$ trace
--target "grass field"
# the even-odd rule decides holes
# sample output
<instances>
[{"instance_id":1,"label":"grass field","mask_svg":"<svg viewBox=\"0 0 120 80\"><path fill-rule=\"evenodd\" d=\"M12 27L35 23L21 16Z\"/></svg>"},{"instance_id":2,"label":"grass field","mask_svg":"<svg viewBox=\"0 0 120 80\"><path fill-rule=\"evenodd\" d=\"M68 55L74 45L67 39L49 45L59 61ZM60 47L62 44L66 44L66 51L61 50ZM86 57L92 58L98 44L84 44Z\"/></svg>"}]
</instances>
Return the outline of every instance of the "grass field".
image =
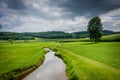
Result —
<instances>
[{"instance_id":1,"label":"grass field","mask_svg":"<svg viewBox=\"0 0 120 80\"><path fill-rule=\"evenodd\" d=\"M115 42L113 41L117 42L115 41L120 41L120 34L115 34L111 35L103 36L100 41L101 42ZM79 41L90 41L89 38L81 38L83 39L79 39Z\"/></svg>"},{"instance_id":2,"label":"grass field","mask_svg":"<svg viewBox=\"0 0 120 80\"><path fill-rule=\"evenodd\" d=\"M115 35L103 36L101 40L106 41L120 41L120 34L113 34Z\"/></svg>"},{"instance_id":3,"label":"grass field","mask_svg":"<svg viewBox=\"0 0 120 80\"><path fill-rule=\"evenodd\" d=\"M44 51L43 47L50 45L54 45L54 43L50 42L52 43L46 42L47 43L42 42L40 43L16 43L12 44L6 43L0 43L0 80L9 80L13 77L14 77L21 72L21 71L26 69L32 66L36 66L39 63L44 59ZM4 77L3 75L4 73Z\"/></svg>"},{"instance_id":4,"label":"grass field","mask_svg":"<svg viewBox=\"0 0 120 80\"><path fill-rule=\"evenodd\" d=\"M61 57L61 55L64 62L65 62L67 67L66 69L67 75L69 78L69 80L120 80L120 50L120 42L114 42L114 40L117 41L119 41L120 35L119 34L113 35L103 37L102 40L107 41L112 41L110 42L99 42L96 44L95 44L91 42L79 42L83 39L56 39L54 40L46 39L44 43L44 39L38 39L34 41L30 40L26 42L23 41L25 40L13 41L13 44L11 44L7 41L0 41L0 80L9 80L12 78L17 76L18 74L27 69L30 67L35 66L39 63L44 59L44 47L48 47L57 49L57 55ZM88 40L88 38L84 38L83 40Z\"/></svg>"},{"instance_id":5,"label":"grass field","mask_svg":"<svg viewBox=\"0 0 120 80\"><path fill-rule=\"evenodd\" d=\"M95 44L93 44L89 42L72 42L68 43L64 43L62 45L64 46L56 46L56 47L58 50L58 55L60 55L61 54L63 59L67 65L67 74L69 78L69 80L120 80L120 50L119 52L120 46L120 42L102 42Z\"/></svg>"}]
</instances>

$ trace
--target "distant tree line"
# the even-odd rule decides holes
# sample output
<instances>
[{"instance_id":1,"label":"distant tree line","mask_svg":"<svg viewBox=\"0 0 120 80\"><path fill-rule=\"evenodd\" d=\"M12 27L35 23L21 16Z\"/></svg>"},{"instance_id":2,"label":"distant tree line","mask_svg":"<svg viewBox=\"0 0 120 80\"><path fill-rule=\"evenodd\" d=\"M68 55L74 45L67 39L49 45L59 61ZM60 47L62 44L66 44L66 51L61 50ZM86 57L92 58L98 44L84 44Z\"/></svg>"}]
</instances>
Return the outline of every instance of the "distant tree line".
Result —
<instances>
[{"instance_id":1,"label":"distant tree line","mask_svg":"<svg viewBox=\"0 0 120 80\"><path fill-rule=\"evenodd\" d=\"M9 32L0 32L0 40L10 40L8 39L16 40L34 40L35 38L31 36L26 36L22 33Z\"/></svg>"},{"instance_id":2,"label":"distant tree line","mask_svg":"<svg viewBox=\"0 0 120 80\"><path fill-rule=\"evenodd\" d=\"M49 31L47 32L26 32L22 33L8 32L0 32L0 40L10 40L8 39L17 40L34 40L36 38L53 39L64 38L85 38L89 36L88 32L86 31L77 32L71 33L67 33L59 31ZM108 35L119 33L120 33L120 32L115 32L107 30L103 30L103 34L104 33L103 35Z\"/></svg>"},{"instance_id":3,"label":"distant tree line","mask_svg":"<svg viewBox=\"0 0 120 80\"><path fill-rule=\"evenodd\" d=\"M40 38L51 39L64 38L71 38L71 34L59 31L47 31L49 32L45 32L31 33L23 33L27 36L37 37Z\"/></svg>"}]
</instances>

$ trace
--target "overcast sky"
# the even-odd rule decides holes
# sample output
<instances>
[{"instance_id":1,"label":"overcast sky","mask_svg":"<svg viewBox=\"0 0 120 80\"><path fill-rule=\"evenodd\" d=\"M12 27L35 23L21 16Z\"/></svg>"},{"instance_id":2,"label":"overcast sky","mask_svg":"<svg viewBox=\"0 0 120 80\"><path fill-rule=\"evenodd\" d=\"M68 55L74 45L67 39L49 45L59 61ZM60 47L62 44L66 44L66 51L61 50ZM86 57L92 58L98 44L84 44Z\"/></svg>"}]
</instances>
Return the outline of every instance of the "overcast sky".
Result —
<instances>
[{"instance_id":1,"label":"overcast sky","mask_svg":"<svg viewBox=\"0 0 120 80\"><path fill-rule=\"evenodd\" d=\"M2 25L2 27L1 31L23 32L33 32L52 31L62 31L69 32L82 31L86 31L87 29L88 21L93 17L98 16L101 18L103 25L104 29L107 30L120 31L120 0L0 0L0 25Z\"/></svg>"}]
</instances>

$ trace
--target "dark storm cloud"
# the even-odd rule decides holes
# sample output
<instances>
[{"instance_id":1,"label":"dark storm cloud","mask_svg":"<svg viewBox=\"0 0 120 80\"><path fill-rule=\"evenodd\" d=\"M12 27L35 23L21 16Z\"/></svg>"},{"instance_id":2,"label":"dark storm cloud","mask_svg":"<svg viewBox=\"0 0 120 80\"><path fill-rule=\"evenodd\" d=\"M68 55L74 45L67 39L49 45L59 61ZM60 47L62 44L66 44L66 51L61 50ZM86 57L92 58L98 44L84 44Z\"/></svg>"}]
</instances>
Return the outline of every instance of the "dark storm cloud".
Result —
<instances>
[{"instance_id":1,"label":"dark storm cloud","mask_svg":"<svg viewBox=\"0 0 120 80\"><path fill-rule=\"evenodd\" d=\"M2 8L4 5L2 7L2 3L6 4L8 8L16 10L21 10L26 8L26 7L23 2L22 0L0 0L0 4Z\"/></svg>"},{"instance_id":2,"label":"dark storm cloud","mask_svg":"<svg viewBox=\"0 0 120 80\"><path fill-rule=\"evenodd\" d=\"M97 15L102 14L115 9L120 8L120 0L69 0L65 2L61 3L63 2L58 2L61 0L54 0L54 2L52 3L56 4L56 6L67 8L65 9L74 13L74 15L83 15L87 14L87 16L93 16Z\"/></svg>"},{"instance_id":3,"label":"dark storm cloud","mask_svg":"<svg viewBox=\"0 0 120 80\"><path fill-rule=\"evenodd\" d=\"M115 9L120 8L120 0L47 0L47 4L52 6L56 6L59 7L64 8L65 11L69 11L73 13L72 15L75 16L79 16L83 15L90 16L96 16L107 12ZM31 11L29 9L30 6L25 6L24 2L26 1L22 0L0 0L0 5L2 2L8 5L6 6L11 9L18 10L22 10L27 9L31 12L33 11L34 12L38 12L33 10Z\"/></svg>"}]
</instances>

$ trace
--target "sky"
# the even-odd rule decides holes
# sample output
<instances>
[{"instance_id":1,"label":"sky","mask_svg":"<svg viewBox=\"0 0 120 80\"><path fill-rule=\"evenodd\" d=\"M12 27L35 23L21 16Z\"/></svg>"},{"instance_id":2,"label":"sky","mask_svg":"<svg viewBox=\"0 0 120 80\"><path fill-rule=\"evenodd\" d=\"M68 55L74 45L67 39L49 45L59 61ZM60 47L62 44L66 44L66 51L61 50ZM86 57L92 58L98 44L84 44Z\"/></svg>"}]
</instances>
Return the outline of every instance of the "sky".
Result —
<instances>
[{"instance_id":1,"label":"sky","mask_svg":"<svg viewBox=\"0 0 120 80\"><path fill-rule=\"evenodd\" d=\"M120 31L120 0L0 0L0 25L2 25L2 29L0 29L0 31L20 32L35 32L54 31L75 32L78 31L85 31L87 30L87 26L90 19L96 16L99 16L101 19L103 25L103 29L105 30Z\"/></svg>"}]
</instances>

